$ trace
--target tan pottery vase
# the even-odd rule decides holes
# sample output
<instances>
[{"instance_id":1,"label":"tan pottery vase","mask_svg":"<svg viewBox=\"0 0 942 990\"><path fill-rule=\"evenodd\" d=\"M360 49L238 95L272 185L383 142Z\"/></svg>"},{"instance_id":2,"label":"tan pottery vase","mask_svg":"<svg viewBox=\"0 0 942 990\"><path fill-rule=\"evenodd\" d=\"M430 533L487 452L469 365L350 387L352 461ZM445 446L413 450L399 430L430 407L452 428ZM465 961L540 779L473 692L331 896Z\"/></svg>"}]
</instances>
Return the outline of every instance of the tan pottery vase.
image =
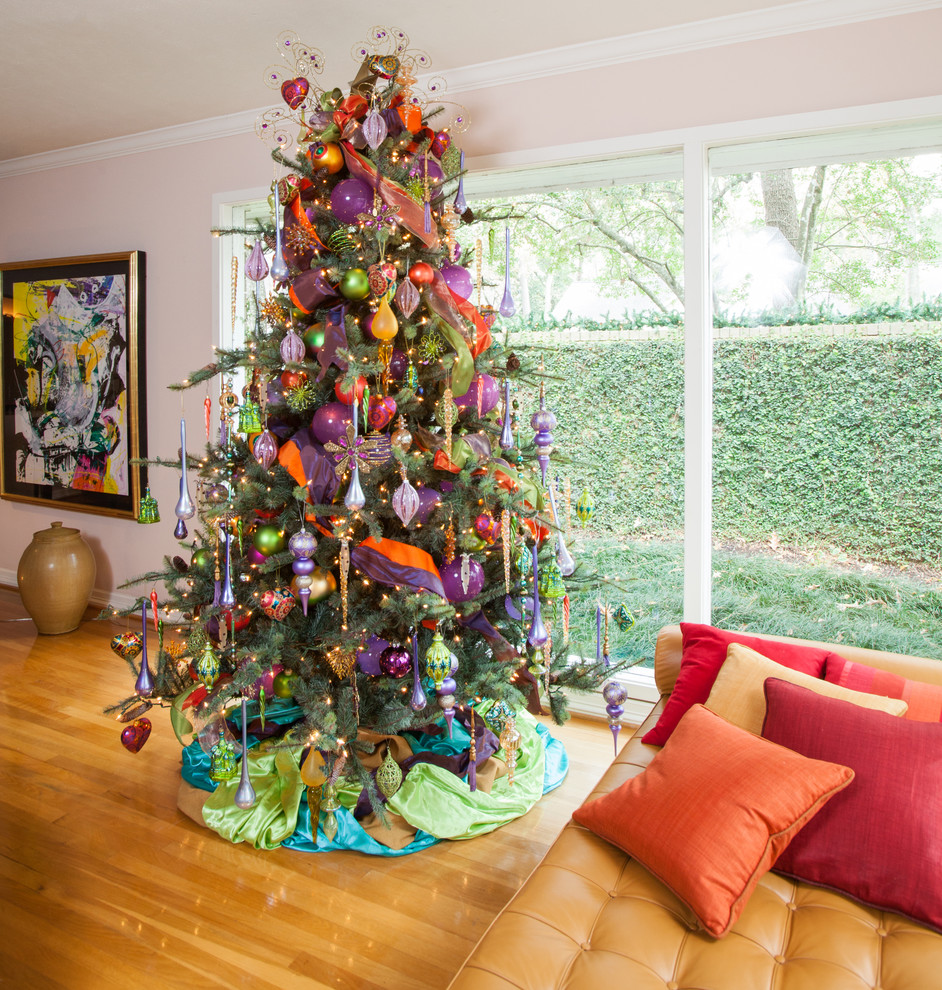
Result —
<instances>
[{"instance_id":1,"label":"tan pottery vase","mask_svg":"<svg viewBox=\"0 0 942 990\"><path fill-rule=\"evenodd\" d=\"M93 553L78 529L63 527L61 521L55 521L46 529L35 532L32 540L20 559L17 572L17 582L24 606L34 622L40 635L52 635L66 633L77 628L85 612L93 587L96 574L96 565Z\"/></svg>"}]
</instances>

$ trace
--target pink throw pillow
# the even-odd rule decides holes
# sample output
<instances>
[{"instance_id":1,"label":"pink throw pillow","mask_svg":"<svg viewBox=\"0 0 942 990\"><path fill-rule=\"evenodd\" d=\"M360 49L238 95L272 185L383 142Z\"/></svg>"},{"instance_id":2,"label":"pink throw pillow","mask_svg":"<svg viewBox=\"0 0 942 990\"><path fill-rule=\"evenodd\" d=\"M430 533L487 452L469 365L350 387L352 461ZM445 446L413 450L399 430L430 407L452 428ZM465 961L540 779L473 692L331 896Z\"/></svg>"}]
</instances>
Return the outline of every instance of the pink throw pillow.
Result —
<instances>
[{"instance_id":1,"label":"pink throw pillow","mask_svg":"<svg viewBox=\"0 0 942 990\"><path fill-rule=\"evenodd\" d=\"M826 658L831 654L827 649L780 642L718 629L709 625L682 623L683 653L680 672L672 692L656 725L641 738L643 743L663 746L682 717L692 705L706 702L731 642L749 647L769 659L795 670L817 678L822 678Z\"/></svg>"},{"instance_id":2,"label":"pink throw pillow","mask_svg":"<svg viewBox=\"0 0 942 990\"><path fill-rule=\"evenodd\" d=\"M851 661L832 653L828 657L825 667L825 679L832 683L858 691L906 701L909 707L903 717L914 721L937 722L942 721L942 686L909 679L894 673Z\"/></svg>"},{"instance_id":3,"label":"pink throw pillow","mask_svg":"<svg viewBox=\"0 0 942 990\"><path fill-rule=\"evenodd\" d=\"M831 800L782 853L773 868L790 876L845 893L868 906L894 911L942 932L942 827L942 724L912 721L826 697L771 677L765 683L767 707L763 736L810 758L838 763L855 771L854 783Z\"/></svg>"}]
</instances>

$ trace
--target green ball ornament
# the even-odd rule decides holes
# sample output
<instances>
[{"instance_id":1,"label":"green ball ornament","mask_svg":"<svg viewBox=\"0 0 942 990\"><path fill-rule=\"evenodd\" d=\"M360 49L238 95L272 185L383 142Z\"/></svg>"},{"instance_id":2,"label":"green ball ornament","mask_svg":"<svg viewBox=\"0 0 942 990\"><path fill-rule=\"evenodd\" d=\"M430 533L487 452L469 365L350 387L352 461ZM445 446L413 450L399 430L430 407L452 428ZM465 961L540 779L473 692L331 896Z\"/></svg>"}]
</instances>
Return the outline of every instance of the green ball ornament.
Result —
<instances>
[{"instance_id":1,"label":"green ball ornament","mask_svg":"<svg viewBox=\"0 0 942 990\"><path fill-rule=\"evenodd\" d=\"M340 292L346 298L352 300L360 300L366 298L370 293L369 279L366 270L359 268L347 269L342 276L339 285Z\"/></svg>"},{"instance_id":2,"label":"green ball ornament","mask_svg":"<svg viewBox=\"0 0 942 990\"><path fill-rule=\"evenodd\" d=\"M214 560L214 553L207 548L199 548L191 555L191 566L204 570L208 570L213 566Z\"/></svg>"},{"instance_id":3,"label":"green ball ornament","mask_svg":"<svg viewBox=\"0 0 942 990\"><path fill-rule=\"evenodd\" d=\"M303 335L303 340L307 349L310 354L314 354L323 345L325 337L324 323L315 323L307 329Z\"/></svg>"},{"instance_id":4,"label":"green ball ornament","mask_svg":"<svg viewBox=\"0 0 942 990\"><path fill-rule=\"evenodd\" d=\"M279 552L284 549L285 544L284 535L278 527L270 524L257 526L253 538L253 545L258 552L267 557Z\"/></svg>"},{"instance_id":5,"label":"green ball ornament","mask_svg":"<svg viewBox=\"0 0 942 990\"><path fill-rule=\"evenodd\" d=\"M272 689L275 696L282 699L289 699L293 697L295 688L299 678L297 674L281 671L273 678Z\"/></svg>"}]
</instances>

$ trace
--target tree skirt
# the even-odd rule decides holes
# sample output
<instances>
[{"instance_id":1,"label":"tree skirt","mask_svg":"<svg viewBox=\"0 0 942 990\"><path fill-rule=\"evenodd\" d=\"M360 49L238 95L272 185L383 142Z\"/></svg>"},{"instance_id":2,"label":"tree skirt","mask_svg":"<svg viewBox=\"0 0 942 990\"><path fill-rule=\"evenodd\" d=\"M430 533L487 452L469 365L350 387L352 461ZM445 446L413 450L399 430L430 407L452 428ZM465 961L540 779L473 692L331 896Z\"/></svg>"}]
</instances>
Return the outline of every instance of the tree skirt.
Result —
<instances>
[{"instance_id":1,"label":"tree skirt","mask_svg":"<svg viewBox=\"0 0 942 990\"><path fill-rule=\"evenodd\" d=\"M386 823L373 813L353 815L362 789L349 783L337 788L343 807L336 812L337 834L329 841L320 827L314 840L306 788L299 765L303 749L279 747L262 751L250 735L249 767L256 800L251 808L242 810L233 803L238 781L216 783L209 778L210 759L196 741L183 750L180 809L233 842L249 842L257 848L271 849L280 845L310 852L350 849L373 855L397 856L419 851L443 839L466 839L487 833L528 812L542 796L560 785L568 772L568 757L561 742L524 710L517 714L516 726L521 736L512 786L506 773L506 764L495 756L478 766L478 789L471 792L466 779L432 763L415 763L406 774L401 787L387 803ZM456 721L451 739L446 735L402 734L413 754L434 753L449 756L468 750L469 734Z\"/></svg>"}]
</instances>

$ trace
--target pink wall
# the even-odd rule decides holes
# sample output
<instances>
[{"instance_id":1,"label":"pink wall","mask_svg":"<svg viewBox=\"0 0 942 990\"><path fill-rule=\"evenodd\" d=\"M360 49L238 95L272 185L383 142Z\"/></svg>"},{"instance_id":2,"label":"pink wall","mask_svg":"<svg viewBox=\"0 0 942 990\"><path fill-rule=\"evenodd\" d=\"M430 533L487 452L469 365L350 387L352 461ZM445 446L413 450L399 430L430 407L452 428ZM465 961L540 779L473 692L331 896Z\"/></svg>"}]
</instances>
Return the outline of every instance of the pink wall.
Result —
<instances>
[{"instance_id":1,"label":"pink wall","mask_svg":"<svg viewBox=\"0 0 942 990\"><path fill-rule=\"evenodd\" d=\"M504 152L812 110L862 105L942 93L942 76L934 49L942 33L942 10L649 60L470 93L462 97L473 122L464 144L472 159ZM147 252L147 334L148 442L151 453L173 456L178 446L180 400L165 387L210 360L212 337L212 197L216 193L265 185L271 173L266 151L253 134L0 179L0 260L10 261L135 249ZM13 581L17 563L32 534L56 518L81 529L96 553L99 569L97 587L103 595L175 552L172 510L177 497L177 475L169 470L154 470L150 481L165 521L152 527L98 516L0 501L0 581ZM185 402L191 437L201 428L203 391L195 389Z\"/></svg>"}]
</instances>

